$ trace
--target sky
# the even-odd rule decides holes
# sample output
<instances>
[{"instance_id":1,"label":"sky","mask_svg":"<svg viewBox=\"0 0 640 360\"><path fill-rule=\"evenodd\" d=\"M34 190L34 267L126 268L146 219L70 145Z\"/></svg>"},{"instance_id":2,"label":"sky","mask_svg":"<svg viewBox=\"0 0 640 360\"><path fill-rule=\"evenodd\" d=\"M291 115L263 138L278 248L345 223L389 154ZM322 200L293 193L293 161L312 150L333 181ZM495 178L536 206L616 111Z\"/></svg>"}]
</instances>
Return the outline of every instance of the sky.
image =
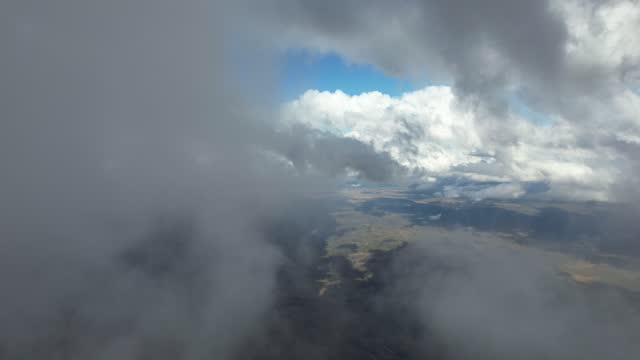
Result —
<instances>
[{"instance_id":1,"label":"sky","mask_svg":"<svg viewBox=\"0 0 640 360\"><path fill-rule=\"evenodd\" d=\"M398 96L405 92L415 90L418 85L413 85L409 80L390 76L370 64L350 63L344 58L338 54L332 53L316 53L302 49L290 49L281 55L281 67L280 90L284 101L294 100L305 91L311 89L333 92L339 90L347 94L356 95L367 92L376 91L394 96Z\"/></svg>"},{"instance_id":2,"label":"sky","mask_svg":"<svg viewBox=\"0 0 640 360\"><path fill-rule=\"evenodd\" d=\"M308 90L314 90L331 92L340 91L349 95L359 95L364 93L376 91L394 97L398 97L405 93L414 91L427 86L434 86L435 84L425 79L418 81L387 74L372 64L364 63L352 63L337 53L323 53L313 52L307 49L290 49L282 53L278 63L280 67L279 82L280 100L285 102L294 100ZM534 110L520 97L516 94L511 93L505 95L509 109L526 119L540 125L549 125L552 121L547 115Z\"/></svg>"},{"instance_id":3,"label":"sky","mask_svg":"<svg viewBox=\"0 0 640 360\"><path fill-rule=\"evenodd\" d=\"M508 198L527 197L529 184L546 183L549 189L534 196L553 199L612 201L629 201L628 189L638 188L637 177L628 174L638 168L636 152L640 143L640 98L637 92L640 53L637 32L640 15L637 1L543 1L535 4L492 0L490 5L470 5L465 2L409 1L393 9L377 2L362 14L356 11L358 1L348 2L342 14L311 9L291 6L288 37L294 51L284 52L282 83L284 118L373 144L378 151L386 151L416 175L408 181L423 186L454 178L497 183L513 192L494 191ZM462 20L471 15L473 21Z\"/></svg>"}]
</instances>

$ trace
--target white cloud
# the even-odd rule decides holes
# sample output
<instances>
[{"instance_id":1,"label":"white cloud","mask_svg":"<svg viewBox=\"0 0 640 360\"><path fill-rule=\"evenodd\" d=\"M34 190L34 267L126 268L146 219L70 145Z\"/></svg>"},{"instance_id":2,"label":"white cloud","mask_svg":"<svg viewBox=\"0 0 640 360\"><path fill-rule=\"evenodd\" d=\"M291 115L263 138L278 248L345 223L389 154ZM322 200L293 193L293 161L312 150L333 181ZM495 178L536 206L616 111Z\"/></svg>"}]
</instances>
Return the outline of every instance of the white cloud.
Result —
<instances>
[{"instance_id":1,"label":"white cloud","mask_svg":"<svg viewBox=\"0 0 640 360\"><path fill-rule=\"evenodd\" d=\"M455 99L450 87L430 87L419 91L404 94L400 97L393 97L377 92L373 92L350 96L338 91L333 93L309 90L298 99L286 105L284 113L287 121L300 121L311 126L371 143L379 150L387 150L403 165L415 168L421 167L430 172L444 172L453 166L480 161L478 157L470 155L480 147L480 137L476 132L473 117L468 114L453 107Z\"/></svg>"},{"instance_id":2,"label":"white cloud","mask_svg":"<svg viewBox=\"0 0 640 360\"><path fill-rule=\"evenodd\" d=\"M640 5L637 0L492 0L487 3L467 0L449 2L409 0L398 6L379 1L350 0L322 11L295 0L286 0L275 14L274 28L282 29L281 46L300 46L317 51L337 52L351 61L370 64L390 75L403 75L415 79L426 76L452 85L427 88L395 97L375 92L352 96L311 90L286 106L286 116L332 132L370 142L379 150L387 150L405 166L424 170L425 177L462 176L475 180L520 183L541 181L550 184L549 196L574 198L627 200L640 197L640 94ZM545 117L545 126L538 126L508 111L514 97L530 110Z\"/></svg>"},{"instance_id":3,"label":"white cloud","mask_svg":"<svg viewBox=\"0 0 640 360\"><path fill-rule=\"evenodd\" d=\"M610 129L584 128L558 117L551 125L538 126L512 113L501 119L477 113L457 100L452 89L446 86L432 86L396 97L374 92L351 96L339 91L333 93L309 90L295 100L283 105L284 120L289 123L301 122L307 125L370 143L378 150L386 150L400 163L419 172L425 182L428 177L441 178L459 176L479 182L496 182L495 186L464 190L450 186L443 190L445 196L467 196L473 198L498 197L518 197L527 193L522 184L533 182L545 182L551 186L545 196L585 199L605 200L610 197L609 190L624 172L624 164L625 156L613 148L589 143L587 147L582 143L585 130L592 132L591 137ZM629 133L620 133L626 140Z\"/></svg>"},{"instance_id":4,"label":"white cloud","mask_svg":"<svg viewBox=\"0 0 640 360\"><path fill-rule=\"evenodd\" d=\"M621 76L625 77L632 75L630 66L635 61L635 70L637 70L637 63L640 59L640 38L638 34L638 26L640 26L640 7L637 2L628 0L599 3L581 0L557 1L557 5L564 16L570 36L566 49L569 61L577 65L601 67L613 72L620 66Z\"/></svg>"}]
</instances>

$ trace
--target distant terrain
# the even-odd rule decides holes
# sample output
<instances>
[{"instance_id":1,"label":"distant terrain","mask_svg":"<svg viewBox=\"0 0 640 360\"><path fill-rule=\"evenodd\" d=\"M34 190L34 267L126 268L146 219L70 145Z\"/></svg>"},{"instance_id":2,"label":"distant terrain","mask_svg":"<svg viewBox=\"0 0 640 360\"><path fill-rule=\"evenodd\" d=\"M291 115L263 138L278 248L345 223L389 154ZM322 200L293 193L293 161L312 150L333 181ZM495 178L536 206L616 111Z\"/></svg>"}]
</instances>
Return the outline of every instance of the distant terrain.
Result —
<instances>
[{"instance_id":1,"label":"distant terrain","mask_svg":"<svg viewBox=\"0 0 640 360\"><path fill-rule=\"evenodd\" d=\"M327 255L332 256L342 256L348 259L356 269L366 271L365 262L374 252L393 250L413 241L445 236L454 229L461 229L472 234L471 238L483 239L504 246L517 246L524 251L534 251L554 259L558 272L568 275L572 280L582 283L608 285L635 292L640 291L640 260L633 243L626 247L615 243L617 239L606 233L608 229L602 225L602 218L613 211L604 204L586 203L519 201L476 201L449 199L416 199L405 193L397 191L349 189L342 192L348 204L335 213L338 223L337 234L330 238L327 244Z\"/></svg>"},{"instance_id":2,"label":"distant terrain","mask_svg":"<svg viewBox=\"0 0 640 360\"><path fill-rule=\"evenodd\" d=\"M391 189L344 189L332 199L334 221L331 230L313 240L310 248L302 249L300 243L292 244L291 257L280 273L278 299L266 336L260 332L239 356L248 359L258 355L264 359L329 358L360 359L426 359L464 358L452 348L450 340L440 334L441 330L416 316L416 300L424 296L424 286L445 292L449 289L438 281L467 268L482 275L486 272L491 281L501 282L500 278L505 273L507 284L498 286L496 291L509 293L540 285L529 283L543 280L545 288L551 289L549 299L571 299L565 306L573 307L585 300L595 299L593 308L610 306L610 297L631 305L630 311L636 316L640 311L640 259L635 251L625 252L604 240L606 228L601 226L603 214L614 212L606 204L507 200L483 201L439 198L421 198L409 193ZM518 304L514 311L541 311L539 302L545 306L548 299L538 299L535 294L533 299ZM481 286L483 280L474 279L465 286ZM580 341L590 341L588 333L574 336ZM490 351L473 358L493 358ZM481 310L485 295L480 295L477 306ZM306 261L299 261L301 251L307 254ZM439 296L436 292L426 298Z\"/></svg>"}]
</instances>

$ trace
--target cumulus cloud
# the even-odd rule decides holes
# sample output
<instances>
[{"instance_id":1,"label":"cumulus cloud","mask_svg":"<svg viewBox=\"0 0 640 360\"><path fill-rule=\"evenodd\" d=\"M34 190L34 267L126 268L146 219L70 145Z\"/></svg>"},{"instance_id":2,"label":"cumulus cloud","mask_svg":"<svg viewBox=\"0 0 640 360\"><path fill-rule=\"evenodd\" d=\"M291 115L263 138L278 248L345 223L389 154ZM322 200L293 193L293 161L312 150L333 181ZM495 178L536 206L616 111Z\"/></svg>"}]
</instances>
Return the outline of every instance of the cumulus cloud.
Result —
<instances>
[{"instance_id":1,"label":"cumulus cloud","mask_svg":"<svg viewBox=\"0 0 640 360\"><path fill-rule=\"evenodd\" d=\"M334 93L309 90L298 99L286 105L284 115L288 121L298 121L323 130L373 143L378 149L386 149L395 157L401 160L404 165L423 168L429 171L441 171L454 165L474 161L470 155L479 145L479 138L474 128L472 116L454 108L455 99L449 87L431 87L418 92L408 93L396 98L378 92L374 92L351 96L339 91Z\"/></svg>"},{"instance_id":2,"label":"cumulus cloud","mask_svg":"<svg viewBox=\"0 0 640 360\"><path fill-rule=\"evenodd\" d=\"M382 1L364 2L356 0L311 6L302 1L276 1L270 9L285 31L287 41L308 48L337 51L356 61L375 64L390 74L425 75L450 81L460 93L498 101L502 91L519 91L541 107L545 102L546 110L559 111L563 105L574 104L579 99L559 97L558 95L578 95L594 100L591 96L620 91L636 69L640 49L637 38L638 6L635 1L539 1L535 2L494 0L481 3L467 0L453 1L422 1L414 0L392 5Z\"/></svg>"},{"instance_id":3,"label":"cumulus cloud","mask_svg":"<svg viewBox=\"0 0 640 360\"><path fill-rule=\"evenodd\" d=\"M461 150L443 151L443 142L428 151L433 156L424 157L429 142L409 141L422 134L418 128L400 130L403 120L387 121L381 108L398 103L417 105L415 99L390 99L381 94L367 94L350 100L345 114L337 114L335 108L338 102L346 102L343 95L309 94L301 98L309 103L311 97L326 105L327 116L338 115L356 122L354 113L363 113L361 106L368 106L387 132L383 142L407 153L421 153L421 157L406 155L403 160L429 168L447 169L450 165L473 163L467 156L478 144L477 136L483 138L482 147L487 147L486 138L511 150L503 154L494 153L498 162L507 162L506 177L514 173L530 179L561 177L556 183L578 183L578 188L564 187L573 197L611 198L615 190L606 195L608 186L616 186L625 175L618 173L623 169L637 169L634 157L625 155L621 147L634 148L640 135L640 98L638 91L640 7L635 0L612 1L575 0L569 1L464 1L414 0L392 5L382 1L366 2L355 0L333 4L312 5L292 0L273 2L265 11L266 19L278 19L276 23L265 21L284 35L277 43L284 47L297 46L319 51L336 51L351 61L373 64L386 73L420 80L429 79L451 84L447 91L428 90L431 105L443 97L456 98L455 110L440 109L431 113L445 119L454 115L457 125L473 122L472 130L457 131L459 138L450 146ZM514 98L554 121L553 129L539 129L513 119L509 111L510 100ZM429 136L442 139L448 135L432 118ZM626 181L619 193L636 187L637 183ZM368 137L347 126L339 130L363 137ZM426 97L426 91L410 95ZM484 134L478 134L479 123ZM391 126L398 128L389 134Z\"/></svg>"},{"instance_id":4,"label":"cumulus cloud","mask_svg":"<svg viewBox=\"0 0 640 360\"><path fill-rule=\"evenodd\" d=\"M459 176L479 182L492 182L503 183L490 190L485 185L482 190L454 189L453 184L442 192L451 196L488 197L518 197L528 192L520 184L542 182L549 184L549 192L538 192L538 195L571 198L605 200L612 197L610 186L624 180L624 167L634 158L613 148L595 144L581 145L583 129L576 124L559 119L550 124L538 125L513 112L505 114L506 118L477 117L473 110L460 105L452 88L445 86L433 86L394 97L376 92L350 96L339 91L333 93L310 90L283 107L283 117L290 122L301 122L319 129L370 143L379 151L387 151L395 160L414 171L425 184L453 176Z\"/></svg>"}]
</instances>

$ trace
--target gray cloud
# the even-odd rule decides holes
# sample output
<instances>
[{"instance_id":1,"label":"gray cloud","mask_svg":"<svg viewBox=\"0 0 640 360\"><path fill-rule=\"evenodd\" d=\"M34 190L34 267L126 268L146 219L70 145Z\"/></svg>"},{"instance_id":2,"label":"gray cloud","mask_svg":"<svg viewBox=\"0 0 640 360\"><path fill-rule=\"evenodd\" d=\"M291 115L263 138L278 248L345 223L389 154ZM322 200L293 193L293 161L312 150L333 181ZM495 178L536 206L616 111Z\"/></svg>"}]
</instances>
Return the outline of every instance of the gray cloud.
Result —
<instances>
[{"instance_id":1,"label":"gray cloud","mask_svg":"<svg viewBox=\"0 0 640 360\"><path fill-rule=\"evenodd\" d=\"M475 112L460 106L452 89L445 86L432 86L395 97L373 92L350 96L340 92L331 93L327 92L309 91L283 107L283 116L291 122L300 121L313 128L328 129L338 135L342 134L372 144L374 148L388 151L391 157L408 168L415 181L433 185L439 178L464 177L478 184L490 182L506 184L492 192L483 191L477 194L498 194L520 196L525 193L522 184L543 182L549 185L549 192L538 192L537 195L552 198L594 200L615 200L619 197L611 190L614 184L628 181L626 176L633 161L630 151L624 151L622 144L634 148L620 139L617 146L596 141L593 137L600 130L584 128L573 122L562 121L544 126L537 125L514 114L502 119L477 117ZM447 194L468 193L468 189L460 188Z\"/></svg>"},{"instance_id":2,"label":"gray cloud","mask_svg":"<svg viewBox=\"0 0 640 360\"><path fill-rule=\"evenodd\" d=\"M307 129L276 129L266 100L251 97L272 91L268 69L271 44L260 35L276 36L280 46L303 45L322 50L338 50L356 61L372 62L391 74L422 74L453 81L460 93L490 104L499 103L500 91L514 87L549 110L592 120L603 113L616 116L615 134L628 123L633 111L620 112L605 99L583 107L593 96L573 100L569 95L613 93L620 85L609 76L619 67L579 66L569 69L563 49L570 42L567 28L545 1L490 1L491 7L477 2L406 1L402 3L350 1L335 3L289 1L265 2L186 1L57 1L20 0L4 2L0 7L0 47L7 56L1 57L0 186L0 280L3 296L0 302L0 357L41 359L227 358L256 326L273 298L276 273L288 255L279 244L301 239L327 224L315 218L315 209L306 194L328 188L324 178L353 171L363 178L386 182L405 171L390 152L398 147L416 155L415 142L425 134L416 123L402 120L387 154L366 139L349 138ZM237 78L236 51L250 51L251 88ZM445 308L437 323L446 333L466 324ZM496 270L480 267L479 279L472 279L469 289L481 287ZM513 324L507 319L495 336L501 341ZM297 232L263 230L274 223ZM549 345L543 335L533 334L534 344ZM488 306L496 299L490 294L477 300ZM625 75L635 68L631 59L623 64ZM249 41L250 49L235 49L240 40ZM551 329L562 332L567 329L550 320ZM496 143L512 142L515 130ZM599 143L586 134L584 144ZM540 298L532 298L533 307L537 312ZM314 208L297 207L303 201ZM464 149L462 157L477 149Z\"/></svg>"},{"instance_id":3,"label":"gray cloud","mask_svg":"<svg viewBox=\"0 0 640 360\"><path fill-rule=\"evenodd\" d=\"M599 359L603 357L625 359L640 354L640 348L632 336L640 328L640 314L629 298L615 291L597 291L570 284L557 273L558 260L548 253L532 251L502 243L491 235L456 230L451 232L431 231L403 251L396 260L394 281L397 285L395 297L408 299L428 328L426 343L442 343L452 358L497 359L528 358L571 359Z\"/></svg>"},{"instance_id":4,"label":"gray cloud","mask_svg":"<svg viewBox=\"0 0 640 360\"><path fill-rule=\"evenodd\" d=\"M309 92L288 106L294 117L321 128L333 128L386 149L403 164L427 168L426 174L437 178L455 173L480 180L450 189L472 197L499 197L536 190L550 197L625 201L633 204L598 220L598 226L603 228L602 249L637 250L637 227L630 219L637 214L637 153L640 100L633 84L640 43L640 9L636 1L425 1L393 3L351 1L327 4L321 11L311 11L293 1L278 2L289 12L277 22L290 32L284 45L339 52L351 61L373 64L389 74L451 83L458 101L446 103L456 111L447 112L437 108L439 100L436 90L423 90L431 97L405 96L394 99L371 93L358 96ZM633 335L640 325L637 307L614 290L600 296L585 290L566 286L544 257L514 249L499 249L478 241L474 235L453 232L436 244L410 247L398 266L406 270L395 278L411 290L397 295L395 299L415 299L415 309L423 324L446 344L453 358L624 358L640 353ZM513 111L508 97L515 95L533 110L548 116L548 123L542 126L520 121L523 114ZM393 120L406 118L426 128L425 138L410 138ZM445 122L434 116L445 114ZM326 104L320 111L313 105ZM489 154L479 160L475 154ZM389 105L380 111L379 103ZM432 233L426 241L435 241Z\"/></svg>"},{"instance_id":5,"label":"gray cloud","mask_svg":"<svg viewBox=\"0 0 640 360\"><path fill-rule=\"evenodd\" d=\"M638 139L638 99L634 76L640 54L640 14L637 1L512 1L494 0L486 2L466 1L411 0L395 4L379 1L350 1L309 6L302 1L272 1L264 13L276 20L271 23L272 28L287 36L277 39L281 47L296 46L323 51L336 51L352 61L373 64L387 73L420 80L425 78L452 84L457 98L464 100L454 106L473 112L481 132L493 132L494 140L507 144L517 143L521 134L508 131L514 106L510 98L517 97L534 111L548 116L548 122L565 121L573 124L577 142L568 145L584 151L617 152L608 139L615 138ZM634 160L618 152L626 158L626 163Z\"/></svg>"},{"instance_id":6,"label":"gray cloud","mask_svg":"<svg viewBox=\"0 0 640 360\"><path fill-rule=\"evenodd\" d=\"M273 13L283 25L293 33L292 38L300 40L300 46L340 51L356 61L372 62L391 74L416 75L427 75L437 78L447 78L455 82L462 93L482 97L493 96L499 99L501 90L517 78L524 77L528 86L554 83L565 70L564 48L568 39L568 32L562 18L552 10L549 1L513 1L495 0L480 3L473 1L406 1L395 5L380 1L368 2L355 0L337 3L325 2L320 5L309 6L306 2L290 1L276 1Z\"/></svg>"},{"instance_id":7,"label":"gray cloud","mask_svg":"<svg viewBox=\"0 0 640 360\"><path fill-rule=\"evenodd\" d=\"M591 37L610 35L606 15L600 14L618 6L625 7L627 2L581 0L562 3L554 1L516 1L494 0L482 3L466 0L445 1L435 0L414 0L393 4L381 1L365 2L357 0L336 3L324 2L320 5L310 5L303 1L284 0L268 2L264 10L273 17L278 25L270 25L289 34L285 44L327 51L337 51L356 61L374 64L390 74L421 77L425 76L454 83L460 95L481 99L481 105L504 106L505 92L517 91L526 100L546 111L568 113L570 109L577 110L574 96L585 96L590 99L619 90L624 82L618 81L636 67L637 49L634 45L626 53L613 50L615 55L599 63L583 58L581 43L591 41ZM619 29L623 37L633 37L632 29ZM603 44L603 49L624 44ZM568 52L570 46L578 47L578 51ZM617 14L610 14L611 21L615 23ZM575 29L576 25L587 28L586 33L581 29ZM637 39L625 38L634 44Z\"/></svg>"},{"instance_id":8,"label":"gray cloud","mask_svg":"<svg viewBox=\"0 0 640 360\"><path fill-rule=\"evenodd\" d=\"M0 124L1 211L0 270L3 296L0 302L0 356L4 359L114 359L228 358L245 334L253 331L272 299L275 275L283 257L281 248L263 231L266 222L301 222L308 233L320 226L307 218L307 210L288 211L293 202L325 186L322 180L307 173L293 176L284 165L265 155L294 138L273 138L272 120L263 118L267 101L254 101L245 95L270 92L270 84L254 79L249 92L234 76L236 69L229 64L237 49L227 46L240 38L250 39L253 30L240 25L248 17L231 2L105 1L9 1L0 5L0 47L7 55L0 60L2 120ZM339 172L348 166L373 179L386 179L394 164L387 156L373 154L367 146L355 140L317 139L318 149L310 155L320 171ZM328 159L322 149L329 147L334 151ZM266 51L254 68L269 57Z\"/></svg>"},{"instance_id":9,"label":"gray cloud","mask_svg":"<svg viewBox=\"0 0 640 360\"><path fill-rule=\"evenodd\" d=\"M406 170L401 166L386 152L377 152L372 145L364 143L356 139L337 136L331 133L312 129L298 124L290 128L281 130L277 135L278 140L274 142L278 152L287 158L298 171L326 174L335 176L343 174L347 171L355 171L359 177L368 180L382 182L399 181Z\"/></svg>"}]
</instances>

